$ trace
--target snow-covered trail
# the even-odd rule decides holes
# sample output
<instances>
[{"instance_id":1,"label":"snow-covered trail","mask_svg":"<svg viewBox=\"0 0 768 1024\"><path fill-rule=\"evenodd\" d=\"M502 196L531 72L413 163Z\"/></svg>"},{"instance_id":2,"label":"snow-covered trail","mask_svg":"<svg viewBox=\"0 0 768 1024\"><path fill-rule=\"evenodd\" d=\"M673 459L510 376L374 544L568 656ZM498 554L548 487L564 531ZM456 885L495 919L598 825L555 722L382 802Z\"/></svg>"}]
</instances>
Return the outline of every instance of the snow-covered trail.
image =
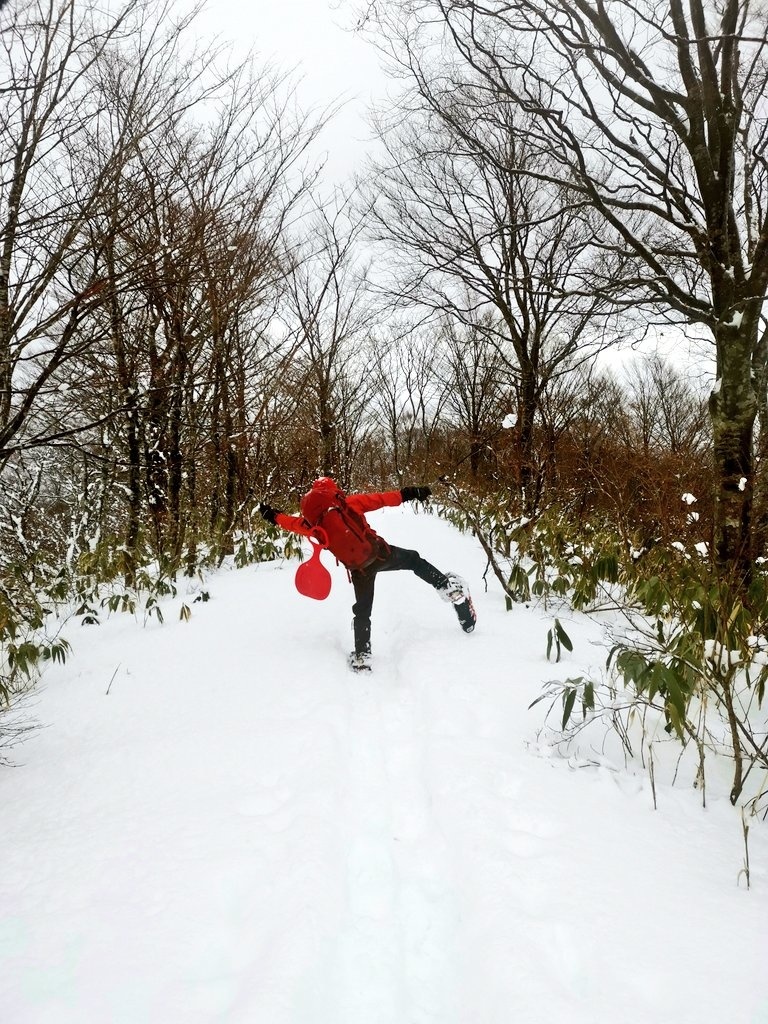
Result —
<instances>
[{"instance_id":1,"label":"snow-covered trail","mask_svg":"<svg viewBox=\"0 0 768 1024\"><path fill-rule=\"evenodd\" d=\"M375 673L361 678L348 672L351 590L339 569L328 602L308 602L293 591L293 565L267 565L217 574L205 584L212 600L194 605L190 623L176 619L183 595L167 605L165 626L116 616L100 627L72 627L75 657L48 673L34 712L44 726L18 752L19 768L0 771L0 1022L8 1024L555 1024L767 1024L768 846L757 829L752 840L753 890L735 886L743 852L736 814L721 800L702 812L692 791L662 786L657 813L646 780L606 768L573 771L536 744L543 707L526 710L547 677L574 675L605 660L596 627L582 620L567 623L576 648L565 663L549 666L544 655L551 613L521 607L508 614L495 587L484 593L480 547L441 521L400 509L377 512L372 522L386 537L469 579L480 617L475 635L463 635L451 609L410 573L380 575L374 612Z\"/></svg>"}]
</instances>

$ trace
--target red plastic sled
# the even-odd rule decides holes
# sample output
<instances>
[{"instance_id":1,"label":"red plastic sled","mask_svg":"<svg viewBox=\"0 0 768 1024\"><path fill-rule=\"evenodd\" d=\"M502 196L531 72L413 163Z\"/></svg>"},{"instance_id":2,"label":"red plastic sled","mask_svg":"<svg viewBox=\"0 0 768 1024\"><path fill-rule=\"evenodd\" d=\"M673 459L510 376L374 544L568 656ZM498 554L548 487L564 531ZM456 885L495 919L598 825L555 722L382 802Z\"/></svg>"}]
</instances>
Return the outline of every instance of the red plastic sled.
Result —
<instances>
[{"instance_id":1,"label":"red plastic sled","mask_svg":"<svg viewBox=\"0 0 768 1024\"><path fill-rule=\"evenodd\" d=\"M302 563L298 568L295 575L295 586L301 595L317 600L325 600L330 594L332 582L331 575L320 559L320 554L323 549L321 545L311 541L313 552L309 560Z\"/></svg>"}]
</instances>

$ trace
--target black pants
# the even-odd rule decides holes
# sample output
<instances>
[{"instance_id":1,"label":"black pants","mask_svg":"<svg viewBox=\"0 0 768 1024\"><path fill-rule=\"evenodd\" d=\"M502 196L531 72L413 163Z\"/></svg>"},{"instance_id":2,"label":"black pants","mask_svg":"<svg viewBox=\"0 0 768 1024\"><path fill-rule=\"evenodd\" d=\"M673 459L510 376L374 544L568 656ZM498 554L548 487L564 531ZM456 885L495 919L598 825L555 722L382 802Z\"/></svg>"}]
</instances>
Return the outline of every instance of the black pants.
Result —
<instances>
[{"instance_id":1,"label":"black pants","mask_svg":"<svg viewBox=\"0 0 768 1024\"><path fill-rule=\"evenodd\" d=\"M353 623L355 646L355 652L359 654L370 652L371 616L376 576L378 572L401 570L409 570L436 589L446 588L448 580L444 573L421 557L417 551L404 549L392 546L386 559L377 561L364 570L352 570L351 576L356 598L353 608Z\"/></svg>"}]
</instances>

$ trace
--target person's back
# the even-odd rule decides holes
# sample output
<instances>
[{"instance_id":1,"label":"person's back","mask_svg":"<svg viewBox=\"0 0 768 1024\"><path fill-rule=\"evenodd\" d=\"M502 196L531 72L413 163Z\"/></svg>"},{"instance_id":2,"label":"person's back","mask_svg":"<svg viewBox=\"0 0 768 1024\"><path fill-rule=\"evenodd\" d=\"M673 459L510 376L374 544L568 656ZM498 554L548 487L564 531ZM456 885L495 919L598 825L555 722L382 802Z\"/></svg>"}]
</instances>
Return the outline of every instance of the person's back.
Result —
<instances>
[{"instance_id":1,"label":"person's back","mask_svg":"<svg viewBox=\"0 0 768 1024\"><path fill-rule=\"evenodd\" d=\"M349 501L331 478L320 478L301 500L300 510L305 523L314 528L316 538L349 570L364 569L376 560L385 558L389 552L389 546L372 529L362 513L354 508L354 495Z\"/></svg>"}]
</instances>

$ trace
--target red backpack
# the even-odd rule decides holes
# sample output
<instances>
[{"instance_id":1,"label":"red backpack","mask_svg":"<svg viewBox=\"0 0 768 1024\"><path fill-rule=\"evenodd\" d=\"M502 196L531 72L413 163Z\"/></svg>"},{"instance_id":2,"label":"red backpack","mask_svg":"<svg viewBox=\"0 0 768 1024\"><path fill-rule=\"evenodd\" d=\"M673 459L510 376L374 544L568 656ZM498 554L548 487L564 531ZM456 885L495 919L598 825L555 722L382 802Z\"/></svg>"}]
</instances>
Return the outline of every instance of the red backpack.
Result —
<instances>
[{"instance_id":1,"label":"red backpack","mask_svg":"<svg viewBox=\"0 0 768 1024\"><path fill-rule=\"evenodd\" d=\"M349 507L340 491L323 488L314 488L305 495L300 504L301 514L309 526L317 528L318 538L344 566L351 570L364 568L385 554L382 541L368 525L362 515Z\"/></svg>"}]
</instances>

